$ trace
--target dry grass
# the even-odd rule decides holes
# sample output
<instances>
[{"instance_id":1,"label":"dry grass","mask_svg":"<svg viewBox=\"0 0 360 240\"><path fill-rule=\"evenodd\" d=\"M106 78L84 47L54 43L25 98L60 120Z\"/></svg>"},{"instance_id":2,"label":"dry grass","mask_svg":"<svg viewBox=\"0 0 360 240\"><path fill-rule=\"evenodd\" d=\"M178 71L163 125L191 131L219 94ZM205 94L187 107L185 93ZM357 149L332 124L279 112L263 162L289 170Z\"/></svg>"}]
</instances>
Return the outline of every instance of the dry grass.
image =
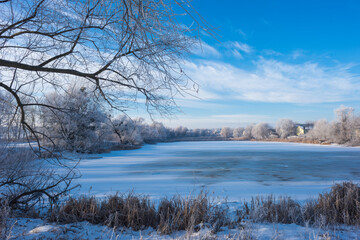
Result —
<instances>
[{"instance_id":1,"label":"dry grass","mask_svg":"<svg viewBox=\"0 0 360 240\"><path fill-rule=\"evenodd\" d=\"M50 220L65 223L85 221L95 224L103 224L112 227L122 227L131 228L134 230L139 230L148 227L155 227L157 222L158 217L154 206L147 197L140 197L130 193L127 195L121 195L123 196L116 195L108 197L107 199L102 201L98 200L94 197L89 197L83 196L77 199L71 198L58 208L53 210L51 214Z\"/></svg>"},{"instance_id":2,"label":"dry grass","mask_svg":"<svg viewBox=\"0 0 360 240\"><path fill-rule=\"evenodd\" d=\"M162 199L158 208L159 220L158 231L165 234L180 230L186 230L190 232L199 229L204 225L209 225L215 232L219 231L221 227L228 226L232 223L227 216L228 212L228 209L214 204L212 202L206 193L200 193L197 197L193 198L192 197L184 198L177 196L170 199Z\"/></svg>"},{"instance_id":3,"label":"dry grass","mask_svg":"<svg viewBox=\"0 0 360 240\"><path fill-rule=\"evenodd\" d=\"M334 185L329 193L320 194L317 200L309 202L304 206L304 217L309 223L318 225L333 224L360 225L360 187L357 185L350 182L342 182L344 183Z\"/></svg>"},{"instance_id":4,"label":"dry grass","mask_svg":"<svg viewBox=\"0 0 360 240\"><path fill-rule=\"evenodd\" d=\"M112 227L119 227L130 228L134 230L139 230L151 227L164 234L169 234L175 231L182 230L193 231L202 224L211 226L214 231L218 231L222 226L229 225L231 222L227 215L228 208L213 205L206 193L201 193L196 197L183 198L179 196L174 197L170 199L162 199L157 207L145 196L137 196L132 193L125 195L115 195L103 200L98 200L94 197L89 197L83 196L79 198L71 198L62 205L51 212L50 220L65 223L85 221L95 224L103 224Z\"/></svg>"},{"instance_id":5,"label":"dry grass","mask_svg":"<svg viewBox=\"0 0 360 240\"><path fill-rule=\"evenodd\" d=\"M195 197L186 197L176 196L172 198L164 198L156 206L148 197L135 195L131 193L127 195L116 195L100 201L94 197L71 198L61 206L52 211L51 220L66 223L85 221L95 224L101 224L116 228L121 227L139 230L150 227L163 234L169 234L183 229L190 233L208 227L215 233L225 226L231 228L237 225L241 227L243 223L258 222L263 222L304 225L308 224L322 227L339 224L360 225L360 186L345 181L344 183L334 185L329 193L320 194L318 198L306 204L302 205L288 197L281 197L277 198L273 196L253 198L251 202L245 203L242 208L238 210L236 217L230 217L229 210L225 205L214 204L206 193L201 193ZM252 239L252 234L245 234L238 239Z\"/></svg>"},{"instance_id":6,"label":"dry grass","mask_svg":"<svg viewBox=\"0 0 360 240\"><path fill-rule=\"evenodd\" d=\"M302 212L301 205L297 202L288 197L280 197L277 199L271 195L267 197L257 197L252 199L250 204L245 204L248 214L250 219L254 220L256 222L261 222L280 223L289 224L293 223L298 224L302 224L303 222Z\"/></svg>"},{"instance_id":7,"label":"dry grass","mask_svg":"<svg viewBox=\"0 0 360 240\"><path fill-rule=\"evenodd\" d=\"M239 210L237 214L241 220L243 218L248 218L256 222L264 222L289 224L293 223L301 225L307 223L318 226L342 224L351 225L360 225L360 187L357 185L350 182L344 182L341 184L335 184L329 193L320 194L317 199L308 202L302 206L297 202L288 197L280 197L276 200L273 196L253 198L250 203L245 203L243 209Z\"/></svg>"}]
</instances>

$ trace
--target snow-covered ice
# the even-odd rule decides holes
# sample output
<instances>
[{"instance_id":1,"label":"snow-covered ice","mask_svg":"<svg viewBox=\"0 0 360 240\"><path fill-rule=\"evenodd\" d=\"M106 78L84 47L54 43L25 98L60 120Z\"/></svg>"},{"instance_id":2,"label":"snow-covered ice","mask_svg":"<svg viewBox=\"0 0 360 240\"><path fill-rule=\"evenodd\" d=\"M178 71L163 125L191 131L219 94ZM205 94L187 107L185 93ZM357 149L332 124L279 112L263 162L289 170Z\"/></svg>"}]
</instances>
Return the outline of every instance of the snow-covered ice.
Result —
<instances>
[{"instance_id":1,"label":"snow-covered ice","mask_svg":"<svg viewBox=\"0 0 360 240\"><path fill-rule=\"evenodd\" d=\"M134 191L138 193L149 195L155 199L176 194L188 195L204 188L216 196L227 197L229 201L249 199L253 196L271 194L291 196L298 200L305 200L329 189L334 182L348 181L359 182L360 178L360 148L289 143L230 141L188 142L162 143L154 145L145 145L141 149L128 151L115 151L110 153L93 156L89 159L83 159L79 166L82 177L76 181L82 185L80 193L100 195L118 192Z\"/></svg>"}]
</instances>

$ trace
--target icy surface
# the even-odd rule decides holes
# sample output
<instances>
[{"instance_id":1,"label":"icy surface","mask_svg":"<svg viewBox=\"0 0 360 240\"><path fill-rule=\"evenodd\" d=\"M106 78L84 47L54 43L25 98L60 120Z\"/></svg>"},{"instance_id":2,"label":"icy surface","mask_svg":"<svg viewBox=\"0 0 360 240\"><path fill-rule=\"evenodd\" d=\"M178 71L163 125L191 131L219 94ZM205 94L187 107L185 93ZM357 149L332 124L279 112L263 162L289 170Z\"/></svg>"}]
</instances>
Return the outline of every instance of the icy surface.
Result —
<instances>
[{"instance_id":1,"label":"icy surface","mask_svg":"<svg viewBox=\"0 0 360 240\"><path fill-rule=\"evenodd\" d=\"M145 145L141 149L128 151L116 151L91 157L91 159L83 159L79 166L82 177L76 181L82 185L80 193L100 195L118 192L127 192L132 190L138 193L149 195L155 199L176 194L188 195L204 188L216 196L227 197L231 201L236 201L248 199L252 196L266 194L287 195L299 200L311 198L321 192L328 191L333 182L349 181L360 182L360 148L289 143L220 141L222 142L188 142L162 143L154 145Z\"/></svg>"}]
</instances>

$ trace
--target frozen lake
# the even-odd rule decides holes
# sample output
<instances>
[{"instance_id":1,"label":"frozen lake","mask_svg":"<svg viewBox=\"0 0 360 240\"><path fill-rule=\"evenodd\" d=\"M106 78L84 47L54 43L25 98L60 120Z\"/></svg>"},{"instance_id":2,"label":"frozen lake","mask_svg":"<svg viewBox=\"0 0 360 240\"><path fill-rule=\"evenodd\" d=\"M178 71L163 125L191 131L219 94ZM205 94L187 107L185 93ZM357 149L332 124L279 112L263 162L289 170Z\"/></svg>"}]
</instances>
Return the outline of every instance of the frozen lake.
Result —
<instances>
[{"instance_id":1,"label":"frozen lake","mask_svg":"<svg viewBox=\"0 0 360 240\"><path fill-rule=\"evenodd\" d=\"M277 195L288 195L302 201L328 189L334 182L347 181L360 182L360 148L350 148L334 146L306 145L308 144L235 141L229 142L213 142L189 142L161 143L154 145L145 145L142 149L127 151L117 151L101 155L97 158L82 160L79 167L82 177L76 181L82 185L81 192L99 195L118 192L125 192L133 190L137 193L146 194L156 198L178 194L188 195L204 188L216 196L228 197L229 201L247 199L252 196L273 193Z\"/></svg>"}]
</instances>

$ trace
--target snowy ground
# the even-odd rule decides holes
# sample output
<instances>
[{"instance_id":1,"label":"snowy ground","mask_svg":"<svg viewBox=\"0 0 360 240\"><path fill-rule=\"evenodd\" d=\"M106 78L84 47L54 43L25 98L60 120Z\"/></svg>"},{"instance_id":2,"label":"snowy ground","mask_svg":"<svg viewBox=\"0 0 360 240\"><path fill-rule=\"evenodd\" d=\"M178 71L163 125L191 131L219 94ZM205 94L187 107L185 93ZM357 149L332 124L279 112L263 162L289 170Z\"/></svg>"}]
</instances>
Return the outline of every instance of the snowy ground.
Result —
<instances>
[{"instance_id":1,"label":"snowy ground","mask_svg":"<svg viewBox=\"0 0 360 240\"><path fill-rule=\"evenodd\" d=\"M22 218L16 220L12 218L12 227L11 231L8 235L8 239L115 239L175 239L243 239L240 237L249 237L244 239L251 239L268 240L268 239L285 240L324 239L322 240L334 239L353 240L360 239L360 228L341 226L336 229L321 229L308 227L304 227L293 224L245 224L243 229L226 229L214 235L209 229L205 228L197 232L190 234L183 231L177 232L170 235L161 235L151 229L136 232L129 230L114 229L98 225L92 225L86 222L82 222L73 224L59 225L44 222L43 220Z\"/></svg>"},{"instance_id":2,"label":"snowy ground","mask_svg":"<svg viewBox=\"0 0 360 240\"><path fill-rule=\"evenodd\" d=\"M154 145L145 145L142 149L127 151L115 151L111 153L91 156L91 159L83 159L78 167L82 175L78 181L82 186L80 193L99 195L118 192L127 192L133 190L138 193L149 195L155 199L176 194L188 195L204 188L215 196L226 197L231 201L247 200L253 196L270 194L290 196L298 200L305 200L329 189L334 182L351 181L360 182L360 148L289 143L257 142L223 142L188 142L162 143Z\"/></svg>"}]
</instances>

